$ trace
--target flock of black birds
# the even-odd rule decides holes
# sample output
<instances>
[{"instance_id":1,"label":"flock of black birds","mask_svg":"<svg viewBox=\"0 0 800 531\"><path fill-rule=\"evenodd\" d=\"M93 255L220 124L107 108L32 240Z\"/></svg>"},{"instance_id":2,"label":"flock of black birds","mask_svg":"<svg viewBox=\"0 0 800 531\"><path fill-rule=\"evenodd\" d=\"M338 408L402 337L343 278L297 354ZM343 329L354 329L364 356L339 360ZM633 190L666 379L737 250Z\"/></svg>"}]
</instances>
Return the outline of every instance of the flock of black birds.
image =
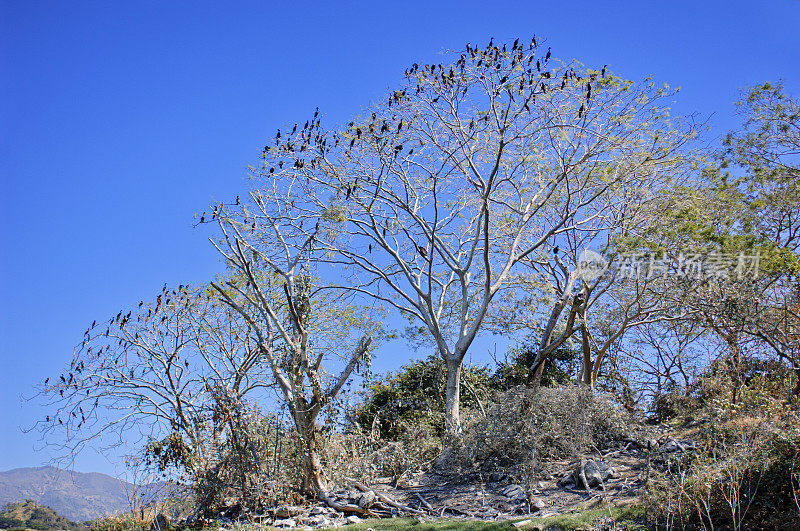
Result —
<instances>
[{"instance_id":1,"label":"flock of black birds","mask_svg":"<svg viewBox=\"0 0 800 531\"><path fill-rule=\"evenodd\" d=\"M434 105L446 94L449 101L465 96L476 83L491 79L496 81L489 84L495 97L504 92L512 99L523 95L522 106L529 112L537 96L551 90L550 82L555 79L554 72L546 70L551 58L551 49L537 59L538 44L535 37L526 49L517 38L509 49L506 45L498 47L491 38L485 50L468 44L453 66L446 67L442 64L414 65L405 71L405 77L411 86L391 93L383 110L386 117L379 117L373 111L371 119L362 125L351 121L345 131L327 134L320 129L319 108L315 110L314 116L301 128L295 123L288 135L282 135L280 128L276 133L274 146L264 145L265 171L270 175L280 172L288 161L291 170L301 170L306 167L306 153L312 145L316 148L314 155L307 155L311 170L327 163L326 157L332 149L345 142L344 157L350 159L357 143L367 140L370 146L378 146L378 153L386 153L389 159L396 159L404 149L404 143L390 141L400 136L407 122L392 112L392 107L405 103L412 105L407 93L411 90L417 95L426 94L414 101L420 104ZM564 69L558 88L565 89L569 81L579 79L573 68ZM598 74L592 73L586 83L585 101L587 105L592 97L592 83ZM474 130L476 120L487 122L490 118L488 113L479 118L471 118L468 131ZM348 200L354 191L352 186L348 185L343 188ZM585 115L585 103L576 111L579 119ZM606 65L600 72L600 77L605 77ZM475 68L467 69L468 60ZM271 156L275 164L267 164Z\"/></svg>"},{"instance_id":2,"label":"flock of black birds","mask_svg":"<svg viewBox=\"0 0 800 531\"><path fill-rule=\"evenodd\" d=\"M79 392L84 392L88 398L93 384L92 379L102 372L106 372L105 377L109 378L108 371L118 366L121 354L116 357L101 358L104 351L109 355L112 350L112 345L106 344L93 352L92 341L101 338L108 338L111 331L111 326L116 324L122 332L134 316L133 309L126 312L122 310L107 322L104 332L94 333L95 328L104 324L93 320L90 326L85 330L83 339L66 373L60 375L58 383L51 386L49 376L43 382L44 391L57 392L61 399L70 398L64 393L72 391L73 396L77 396ZM177 289L168 290L166 283L156 298L156 305L147 309L147 315L143 311L144 301L140 301L136 318L137 323L145 323L173 300L180 300L186 307L189 303L189 288L181 283ZM76 428L80 428L86 421L87 415L78 401L67 415L76 419L81 416ZM121 333L117 346L125 345L125 349L142 339L138 330L129 336ZM87 360L93 358L101 364L92 366L92 373L81 379L87 369ZM64 425L63 419L57 415L53 416L48 415L44 420L48 423L57 421L59 425ZM99 398L95 398L94 407L98 408ZM160 320L161 324L168 318L165 314ZM135 377L131 373L130 378Z\"/></svg>"}]
</instances>

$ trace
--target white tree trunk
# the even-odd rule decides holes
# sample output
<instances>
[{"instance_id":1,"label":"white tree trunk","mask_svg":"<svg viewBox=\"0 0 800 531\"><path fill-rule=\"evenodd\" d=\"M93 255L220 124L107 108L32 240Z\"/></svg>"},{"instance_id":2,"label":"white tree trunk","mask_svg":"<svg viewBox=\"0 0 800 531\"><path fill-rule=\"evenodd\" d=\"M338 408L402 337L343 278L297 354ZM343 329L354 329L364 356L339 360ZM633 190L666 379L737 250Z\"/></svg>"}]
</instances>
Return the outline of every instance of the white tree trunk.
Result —
<instances>
[{"instance_id":1,"label":"white tree trunk","mask_svg":"<svg viewBox=\"0 0 800 531\"><path fill-rule=\"evenodd\" d=\"M460 376L462 368L462 361L459 359L446 359L446 399L445 410L446 432L447 439L451 441L453 437L459 435L461 427L460 416Z\"/></svg>"}]
</instances>

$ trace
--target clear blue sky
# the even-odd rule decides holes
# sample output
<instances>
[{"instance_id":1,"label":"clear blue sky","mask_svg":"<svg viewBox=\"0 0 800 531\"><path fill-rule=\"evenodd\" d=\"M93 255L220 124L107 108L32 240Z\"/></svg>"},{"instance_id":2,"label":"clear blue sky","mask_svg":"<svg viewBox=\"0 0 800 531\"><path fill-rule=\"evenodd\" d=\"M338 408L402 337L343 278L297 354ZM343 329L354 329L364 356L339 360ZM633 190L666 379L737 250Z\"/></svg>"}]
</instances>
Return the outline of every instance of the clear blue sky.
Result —
<instances>
[{"instance_id":1,"label":"clear blue sky","mask_svg":"<svg viewBox=\"0 0 800 531\"><path fill-rule=\"evenodd\" d=\"M275 129L304 119L319 105L327 124L342 123L393 85L410 63L436 60L439 51L478 42L546 37L555 57L609 66L618 73L635 79L647 75L684 88L676 111L710 117L716 137L735 125L732 103L740 86L784 78L791 93L800 94L800 0L661 1L393 2L126 2L0 1L0 6L0 220L4 233L0 261L0 469L43 464L49 455L34 451L36 439L19 431L42 412L19 401L38 382L62 369L88 323L116 313L119 308L154 295L165 284L206 282L220 266L205 231L192 229L192 213L201 211L214 199L231 198L243 189L243 176ZM114 471L112 463L88 454L77 462L78 470ZM393 367L403 361L404 349L396 347L377 361L378 368Z\"/></svg>"}]
</instances>

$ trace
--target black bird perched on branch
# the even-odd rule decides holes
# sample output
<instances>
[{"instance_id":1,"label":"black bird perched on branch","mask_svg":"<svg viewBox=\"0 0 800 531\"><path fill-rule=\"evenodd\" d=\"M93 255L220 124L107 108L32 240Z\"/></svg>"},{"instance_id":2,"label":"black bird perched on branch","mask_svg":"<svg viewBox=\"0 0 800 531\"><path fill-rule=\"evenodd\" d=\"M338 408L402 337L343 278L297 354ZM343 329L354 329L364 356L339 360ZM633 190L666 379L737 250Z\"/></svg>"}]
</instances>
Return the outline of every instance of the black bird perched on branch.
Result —
<instances>
[{"instance_id":1,"label":"black bird perched on branch","mask_svg":"<svg viewBox=\"0 0 800 531\"><path fill-rule=\"evenodd\" d=\"M549 46L545 57L545 61L549 61L549 60L551 56L551 50Z\"/></svg>"}]
</instances>

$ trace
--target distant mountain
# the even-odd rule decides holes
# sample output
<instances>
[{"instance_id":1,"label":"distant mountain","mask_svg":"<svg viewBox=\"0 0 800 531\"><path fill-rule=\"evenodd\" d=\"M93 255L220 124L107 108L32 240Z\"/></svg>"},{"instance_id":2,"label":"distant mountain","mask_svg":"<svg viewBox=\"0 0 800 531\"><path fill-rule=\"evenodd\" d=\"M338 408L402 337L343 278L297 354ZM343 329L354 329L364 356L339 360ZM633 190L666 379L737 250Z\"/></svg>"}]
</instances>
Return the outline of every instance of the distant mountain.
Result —
<instances>
[{"instance_id":1,"label":"distant mountain","mask_svg":"<svg viewBox=\"0 0 800 531\"><path fill-rule=\"evenodd\" d=\"M27 501L11 504L4 508L0 513L0 529L15 528L20 528L46 531L49 530L58 530L81 531L84 527L68 520L49 507L38 504L29 500Z\"/></svg>"},{"instance_id":2,"label":"distant mountain","mask_svg":"<svg viewBox=\"0 0 800 531\"><path fill-rule=\"evenodd\" d=\"M46 466L33 468L18 468L0 473L0 508L10 503L32 500L41 505L48 506L72 521L80 522L97 518L106 515L116 514L129 509L126 493L126 483L107 475L99 473L79 473Z\"/></svg>"}]
</instances>

